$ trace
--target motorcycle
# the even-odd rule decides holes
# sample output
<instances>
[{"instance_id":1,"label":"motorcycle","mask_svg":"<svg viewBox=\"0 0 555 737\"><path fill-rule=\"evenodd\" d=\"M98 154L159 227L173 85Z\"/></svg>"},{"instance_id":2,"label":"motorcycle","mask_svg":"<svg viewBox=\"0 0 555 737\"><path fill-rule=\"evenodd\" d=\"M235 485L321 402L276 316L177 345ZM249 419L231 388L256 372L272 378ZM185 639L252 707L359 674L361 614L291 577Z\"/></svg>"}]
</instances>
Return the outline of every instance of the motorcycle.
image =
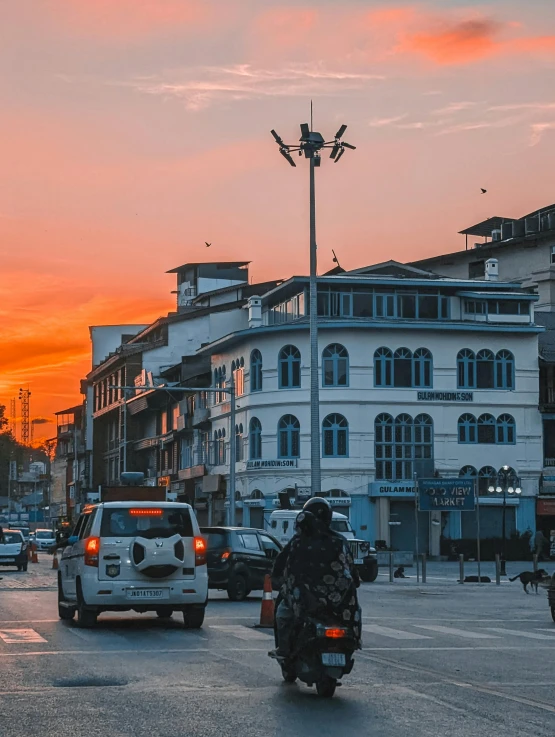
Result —
<instances>
[{"instance_id":1,"label":"motorcycle","mask_svg":"<svg viewBox=\"0 0 555 737\"><path fill-rule=\"evenodd\" d=\"M293 633L291 653L288 657L281 657L271 652L270 656L277 660L281 668L284 681L292 684L298 679L311 687L315 685L319 696L329 699L333 696L341 678L351 672L354 665L354 651L359 647L352 629L327 617L319 615L306 618ZM278 643L276 622L274 617L274 634L277 648ZM275 612L279 603L280 597L277 598Z\"/></svg>"}]
</instances>

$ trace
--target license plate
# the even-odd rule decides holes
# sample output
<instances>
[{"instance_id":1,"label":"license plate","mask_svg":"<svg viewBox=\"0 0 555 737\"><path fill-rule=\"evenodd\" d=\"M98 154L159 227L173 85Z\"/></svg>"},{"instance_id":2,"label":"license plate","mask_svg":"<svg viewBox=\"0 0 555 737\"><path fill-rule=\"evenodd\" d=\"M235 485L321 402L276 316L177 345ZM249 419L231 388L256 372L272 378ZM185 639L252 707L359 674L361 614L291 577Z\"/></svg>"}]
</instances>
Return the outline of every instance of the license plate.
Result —
<instances>
[{"instance_id":1,"label":"license plate","mask_svg":"<svg viewBox=\"0 0 555 737\"><path fill-rule=\"evenodd\" d=\"M15 558L3 558L0 560L0 564L3 563L11 563L15 562Z\"/></svg>"},{"instance_id":2,"label":"license plate","mask_svg":"<svg viewBox=\"0 0 555 737\"><path fill-rule=\"evenodd\" d=\"M322 664L328 666L345 666L346 662L345 653L327 653L322 653Z\"/></svg>"},{"instance_id":3,"label":"license plate","mask_svg":"<svg viewBox=\"0 0 555 737\"><path fill-rule=\"evenodd\" d=\"M160 600L169 598L168 591L167 589L127 589L127 599L152 600Z\"/></svg>"},{"instance_id":4,"label":"license plate","mask_svg":"<svg viewBox=\"0 0 555 737\"><path fill-rule=\"evenodd\" d=\"M355 565L362 565L363 563L363 559L361 558L359 558L354 560Z\"/></svg>"}]
</instances>

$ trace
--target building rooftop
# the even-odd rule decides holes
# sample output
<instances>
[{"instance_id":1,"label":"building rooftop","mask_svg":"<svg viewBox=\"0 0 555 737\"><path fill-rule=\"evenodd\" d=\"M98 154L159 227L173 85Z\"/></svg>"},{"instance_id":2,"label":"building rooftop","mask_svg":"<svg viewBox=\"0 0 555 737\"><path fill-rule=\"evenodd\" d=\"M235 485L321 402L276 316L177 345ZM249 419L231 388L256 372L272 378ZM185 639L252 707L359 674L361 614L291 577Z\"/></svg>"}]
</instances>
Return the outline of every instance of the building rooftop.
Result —
<instances>
[{"instance_id":1,"label":"building rooftop","mask_svg":"<svg viewBox=\"0 0 555 737\"><path fill-rule=\"evenodd\" d=\"M165 273L178 273L187 269L202 266L215 266L219 268L239 268L247 266L252 262L248 261L231 261L229 262L219 261L217 262L190 262L169 270Z\"/></svg>"}]
</instances>

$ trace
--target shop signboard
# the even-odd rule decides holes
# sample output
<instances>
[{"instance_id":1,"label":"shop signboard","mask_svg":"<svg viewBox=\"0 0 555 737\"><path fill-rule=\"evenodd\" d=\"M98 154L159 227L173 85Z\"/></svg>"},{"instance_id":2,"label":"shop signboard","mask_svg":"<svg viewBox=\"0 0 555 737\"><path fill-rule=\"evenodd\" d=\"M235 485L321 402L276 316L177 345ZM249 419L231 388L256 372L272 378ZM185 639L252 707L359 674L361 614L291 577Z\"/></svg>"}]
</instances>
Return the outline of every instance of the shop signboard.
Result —
<instances>
[{"instance_id":1,"label":"shop signboard","mask_svg":"<svg viewBox=\"0 0 555 737\"><path fill-rule=\"evenodd\" d=\"M418 484L419 490L419 510L428 512L437 511L475 511L475 501L474 480L470 478L435 478L433 479L421 479Z\"/></svg>"}]
</instances>

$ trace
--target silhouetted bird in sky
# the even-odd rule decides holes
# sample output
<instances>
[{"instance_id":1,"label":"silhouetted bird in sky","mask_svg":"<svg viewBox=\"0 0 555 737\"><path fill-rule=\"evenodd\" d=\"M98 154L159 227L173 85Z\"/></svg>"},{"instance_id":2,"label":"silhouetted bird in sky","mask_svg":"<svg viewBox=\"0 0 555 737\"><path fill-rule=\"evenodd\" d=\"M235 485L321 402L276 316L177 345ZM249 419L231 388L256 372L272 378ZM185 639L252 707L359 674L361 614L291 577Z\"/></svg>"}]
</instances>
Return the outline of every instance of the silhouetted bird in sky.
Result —
<instances>
[{"instance_id":1,"label":"silhouetted bird in sky","mask_svg":"<svg viewBox=\"0 0 555 737\"><path fill-rule=\"evenodd\" d=\"M207 242L205 242L206 247L210 247L212 244Z\"/></svg>"},{"instance_id":2,"label":"silhouetted bird in sky","mask_svg":"<svg viewBox=\"0 0 555 737\"><path fill-rule=\"evenodd\" d=\"M481 194L483 194L487 193L487 190L483 188L481 188Z\"/></svg>"}]
</instances>

